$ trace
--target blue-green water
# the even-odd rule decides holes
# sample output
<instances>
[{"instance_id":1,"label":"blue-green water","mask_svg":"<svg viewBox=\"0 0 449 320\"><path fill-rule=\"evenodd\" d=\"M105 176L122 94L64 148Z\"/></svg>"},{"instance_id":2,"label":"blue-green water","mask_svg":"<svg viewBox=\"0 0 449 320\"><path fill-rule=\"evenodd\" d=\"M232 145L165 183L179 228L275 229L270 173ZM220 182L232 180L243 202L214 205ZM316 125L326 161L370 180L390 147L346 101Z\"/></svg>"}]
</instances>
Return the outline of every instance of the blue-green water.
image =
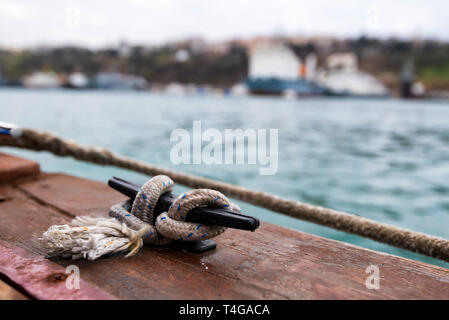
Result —
<instances>
[{"instance_id":1,"label":"blue-green water","mask_svg":"<svg viewBox=\"0 0 449 320\"><path fill-rule=\"evenodd\" d=\"M439 236L449 238L449 103L422 101L336 99L309 99L292 101L274 98L194 96L170 96L146 92L68 91L38 91L18 89L0 89L0 120L34 128L51 131L81 143L106 147L118 153L177 170L205 176L250 188L258 189L296 200L354 213L374 220ZM258 165L175 165L170 162L170 134L173 129L182 128L192 131L192 120L201 120L203 128L216 128L222 131L226 128L279 128L279 172L272 176L259 176ZM287 217L238 201L244 212L279 225L385 252L449 267L448 264L362 238ZM105 182L113 174L141 183L147 180L145 176L112 167L102 167L42 153L5 148L1 150L38 160L45 171L64 172ZM178 186L176 192L186 190Z\"/></svg>"}]
</instances>

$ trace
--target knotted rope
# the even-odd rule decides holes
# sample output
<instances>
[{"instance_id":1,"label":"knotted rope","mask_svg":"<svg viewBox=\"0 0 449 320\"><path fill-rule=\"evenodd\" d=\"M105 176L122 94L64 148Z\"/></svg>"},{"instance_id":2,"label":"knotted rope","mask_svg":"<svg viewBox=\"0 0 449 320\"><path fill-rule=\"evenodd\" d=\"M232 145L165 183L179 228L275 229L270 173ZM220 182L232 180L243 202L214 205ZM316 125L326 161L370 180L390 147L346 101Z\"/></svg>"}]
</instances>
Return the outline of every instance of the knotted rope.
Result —
<instances>
[{"instance_id":1,"label":"knotted rope","mask_svg":"<svg viewBox=\"0 0 449 320\"><path fill-rule=\"evenodd\" d=\"M152 176L161 175L166 175L171 177L179 183L192 188L207 188L217 190L230 197L295 218L300 219L364 237L390 245L447 261L449 262L449 240L381 223L351 214L323 207L306 204L296 201L286 199L263 192L248 189L227 183L170 170L118 155L108 150L87 146L82 146L75 142L68 141L50 133L37 131L29 129L16 130L14 137L6 138L0 138L0 145L16 147L40 151L45 150L59 156L69 156L79 160L90 162L102 165L109 165L131 170Z\"/></svg>"},{"instance_id":2,"label":"knotted rope","mask_svg":"<svg viewBox=\"0 0 449 320\"><path fill-rule=\"evenodd\" d=\"M181 195L173 202L168 211L161 214L154 220L154 210L160 196L165 193L173 190L174 184L170 178L164 175L160 175L152 178L143 185L132 204L130 200L111 207L109 215L113 218L108 219L104 218L78 217L72 221L73 227L66 225L53 225L43 235L41 239L49 254L53 256L71 257L75 259L84 258L90 260L94 260L106 254L129 251L126 257L134 256L145 243L156 245L166 245L176 240L183 241L192 241L210 239L224 232L226 227L186 222L186 217L192 209L202 206L212 206L240 210L237 206L233 205L224 195L217 191L208 189L195 189Z\"/></svg>"}]
</instances>

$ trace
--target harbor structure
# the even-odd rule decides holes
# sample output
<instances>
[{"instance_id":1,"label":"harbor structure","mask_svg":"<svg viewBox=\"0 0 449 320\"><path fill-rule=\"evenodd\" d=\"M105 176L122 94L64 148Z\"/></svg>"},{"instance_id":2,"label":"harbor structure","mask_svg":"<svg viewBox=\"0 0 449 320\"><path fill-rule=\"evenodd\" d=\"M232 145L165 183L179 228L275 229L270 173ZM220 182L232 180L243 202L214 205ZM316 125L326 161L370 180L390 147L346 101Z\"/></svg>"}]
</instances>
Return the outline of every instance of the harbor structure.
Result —
<instances>
[{"instance_id":1,"label":"harbor structure","mask_svg":"<svg viewBox=\"0 0 449 320\"><path fill-rule=\"evenodd\" d=\"M251 94L283 95L292 93L298 96L310 96L323 94L325 90L310 79L306 77L306 69L300 58L296 56L292 49L287 45L280 43L264 42L250 47L248 56L249 60L248 75L246 83Z\"/></svg>"}]
</instances>

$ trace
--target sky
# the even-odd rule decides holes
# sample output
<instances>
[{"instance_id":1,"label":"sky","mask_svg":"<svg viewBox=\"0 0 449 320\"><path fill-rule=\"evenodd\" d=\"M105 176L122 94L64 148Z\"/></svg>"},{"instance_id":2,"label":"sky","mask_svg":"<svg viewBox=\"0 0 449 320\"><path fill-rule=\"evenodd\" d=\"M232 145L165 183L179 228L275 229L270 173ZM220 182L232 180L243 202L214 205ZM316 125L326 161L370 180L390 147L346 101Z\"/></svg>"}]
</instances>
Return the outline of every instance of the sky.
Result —
<instances>
[{"instance_id":1,"label":"sky","mask_svg":"<svg viewBox=\"0 0 449 320\"><path fill-rule=\"evenodd\" d=\"M0 0L0 46L4 47L21 48L42 45L54 46L63 45L79 45L95 48L114 45L123 40L129 43L146 45L157 44L194 37L201 37L211 42L237 38L247 38L264 35L315 36L353 37L364 35L381 37L418 38L429 38L449 41L449 0L296 0L220 0L129 0L125 1L105 0Z\"/></svg>"}]
</instances>

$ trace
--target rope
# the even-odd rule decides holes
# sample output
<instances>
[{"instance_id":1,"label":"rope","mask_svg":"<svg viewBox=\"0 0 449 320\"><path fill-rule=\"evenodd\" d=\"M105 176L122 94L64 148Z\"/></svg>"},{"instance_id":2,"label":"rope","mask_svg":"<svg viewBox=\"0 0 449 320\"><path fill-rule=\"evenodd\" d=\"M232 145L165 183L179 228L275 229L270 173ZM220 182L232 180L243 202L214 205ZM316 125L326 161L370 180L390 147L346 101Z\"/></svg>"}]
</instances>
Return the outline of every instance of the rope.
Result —
<instances>
[{"instance_id":1,"label":"rope","mask_svg":"<svg viewBox=\"0 0 449 320\"><path fill-rule=\"evenodd\" d=\"M130 255L135 254L143 244L141 240L142 236L148 231L144 228L137 231L129 228L115 219L84 217L76 217L72 222L73 227L66 225L54 225L44 232L41 240L45 248L50 256L60 256L58 257L77 259L84 258L90 260L95 260L104 255L129 250L131 249Z\"/></svg>"},{"instance_id":2,"label":"rope","mask_svg":"<svg viewBox=\"0 0 449 320\"><path fill-rule=\"evenodd\" d=\"M187 192L177 198L173 203L167 213L163 213L153 220L154 209L161 195L172 190L174 185L173 181L168 176L158 175L147 181L138 193L132 205L130 200L111 207L109 215L113 218L107 219L103 218L77 217L72 221L73 227L66 225L53 225L44 233L41 239L50 256L70 257L74 259L84 258L90 260L95 260L103 255L129 251L126 257L131 257L138 253L145 242L154 245L166 245L176 240L181 241L192 241L210 239L224 232L225 227L185 222L188 213L193 209L202 206L229 207L236 209L223 194L215 190L203 189L198 189Z\"/></svg>"},{"instance_id":3,"label":"rope","mask_svg":"<svg viewBox=\"0 0 449 320\"><path fill-rule=\"evenodd\" d=\"M108 150L87 146L80 145L75 142L67 141L51 133L41 132L30 129L22 129L21 137L0 138L0 145L10 146L40 151L48 151L59 156L69 156L79 160L96 163L102 165L109 165L131 170L152 176L161 175L169 176L179 183L189 187L214 189L230 197L292 217L371 239L380 242L449 262L449 240L377 222L351 214L323 207L306 204L296 201L286 199L263 192L248 189L227 183L165 169L160 167L137 160L117 155Z\"/></svg>"}]
</instances>

